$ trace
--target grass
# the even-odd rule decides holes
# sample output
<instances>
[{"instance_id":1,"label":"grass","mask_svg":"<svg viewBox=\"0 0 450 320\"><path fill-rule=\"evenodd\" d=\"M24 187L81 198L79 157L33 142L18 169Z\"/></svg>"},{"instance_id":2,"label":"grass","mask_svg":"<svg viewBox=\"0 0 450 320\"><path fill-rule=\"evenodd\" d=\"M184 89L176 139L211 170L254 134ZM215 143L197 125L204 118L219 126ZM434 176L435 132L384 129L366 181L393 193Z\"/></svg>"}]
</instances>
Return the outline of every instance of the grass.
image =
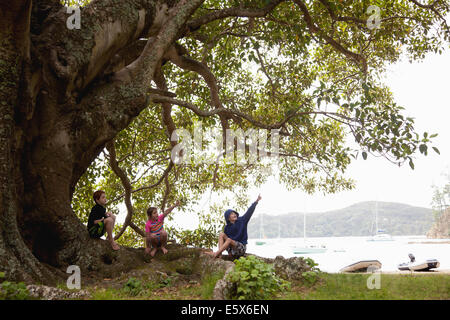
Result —
<instances>
[{"instance_id":1,"label":"grass","mask_svg":"<svg viewBox=\"0 0 450 320\"><path fill-rule=\"evenodd\" d=\"M450 300L450 276L444 274L438 275L380 274L380 289L368 289L367 284L368 278L373 274L332 274L322 273L318 281L313 285L292 284L291 290L272 298L282 300L432 300ZM142 283L142 288L137 295L132 295L124 289L99 289L92 291L94 300L124 300L141 299L164 300L211 300L216 281L222 278L223 274L212 274L202 279L201 283L186 285L165 285L154 283Z\"/></svg>"},{"instance_id":2,"label":"grass","mask_svg":"<svg viewBox=\"0 0 450 320\"><path fill-rule=\"evenodd\" d=\"M450 275L441 274L439 275L389 274L329 274L323 273L318 281L313 287L297 286L293 286L290 292L283 294L279 299L298 300L432 300L450 300ZM381 277L379 283L379 288L369 289L367 285L370 276L377 275Z\"/></svg>"},{"instance_id":3,"label":"grass","mask_svg":"<svg viewBox=\"0 0 450 320\"><path fill-rule=\"evenodd\" d=\"M292 283L291 288L287 291L276 295L271 299L282 300L450 300L450 275L445 274L335 274L320 273L317 281L313 284ZM177 276L172 276L158 280L151 280L145 277L131 278L109 287L89 287L82 288L92 293L92 300L209 300L213 298L213 292L216 282L223 277L223 272L208 275L197 281L177 281ZM369 277L379 276L379 289L369 289L367 285ZM62 284L58 286L62 289L66 289Z\"/></svg>"},{"instance_id":4,"label":"grass","mask_svg":"<svg viewBox=\"0 0 450 320\"><path fill-rule=\"evenodd\" d=\"M214 287L217 281L223 277L224 273L220 272L205 276L200 283L196 282L180 284L176 284L174 279L168 278L163 281L156 282L148 281L142 281L138 279L130 278L128 282L121 289L109 288L86 288L92 295L93 300L174 300L207 300L212 299Z\"/></svg>"}]
</instances>

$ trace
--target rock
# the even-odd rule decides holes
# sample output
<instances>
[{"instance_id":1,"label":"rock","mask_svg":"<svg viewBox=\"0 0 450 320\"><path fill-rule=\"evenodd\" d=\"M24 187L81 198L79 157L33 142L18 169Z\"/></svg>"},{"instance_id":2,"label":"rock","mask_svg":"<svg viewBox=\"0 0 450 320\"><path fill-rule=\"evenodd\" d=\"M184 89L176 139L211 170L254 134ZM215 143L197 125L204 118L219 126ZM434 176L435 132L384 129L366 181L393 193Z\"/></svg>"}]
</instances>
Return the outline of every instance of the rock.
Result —
<instances>
[{"instance_id":1,"label":"rock","mask_svg":"<svg viewBox=\"0 0 450 320\"><path fill-rule=\"evenodd\" d=\"M194 259L188 258L181 258L174 261L172 261L168 263L168 267L178 273L185 275L190 275L194 273L196 262Z\"/></svg>"},{"instance_id":2,"label":"rock","mask_svg":"<svg viewBox=\"0 0 450 320\"><path fill-rule=\"evenodd\" d=\"M37 285L29 285L26 287L32 297L37 298L43 300L54 300L77 299L87 299L91 298L90 293L84 290L74 291L67 291L57 288L45 286Z\"/></svg>"},{"instance_id":3,"label":"rock","mask_svg":"<svg viewBox=\"0 0 450 320\"><path fill-rule=\"evenodd\" d=\"M302 280L302 273L306 271L310 271L311 268L302 257L294 257L286 259L281 256L277 256L273 262L275 273L282 278L289 281L294 280Z\"/></svg>"},{"instance_id":4,"label":"rock","mask_svg":"<svg viewBox=\"0 0 450 320\"><path fill-rule=\"evenodd\" d=\"M169 278L168 277L167 273L159 271L156 271L156 275L157 274L160 276L165 279L165 278Z\"/></svg>"},{"instance_id":5,"label":"rock","mask_svg":"<svg viewBox=\"0 0 450 320\"><path fill-rule=\"evenodd\" d=\"M216 300L222 300L229 299L230 293L234 291L235 289L235 285L226 279L228 273L234 270L235 265L231 262L218 259L214 259L219 261L223 261L222 265L225 269L225 273L223 278L217 281L213 291L213 299Z\"/></svg>"},{"instance_id":6,"label":"rock","mask_svg":"<svg viewBox=\"0 0 450 320\"><path fill-rule=\"evenodd\" d=\"M263 258L256 256L265 262L273 265L275 273L280 277L288 281L297 280L302 280L302 273L311 270L311 268L302 257L295 257L286 259L282 256L278 256L274 259ZM213 268L215 268L214 263L221 264L216 268L225 268L225 274L223 278L216 283L213 293L213 299L218 300L230 299L230 293L235 291L235 284L226 280L227 274L233 270L235 265L231 261L227 261L220 259L216 259L211 263Z\"/></svg>"}]
</instances>

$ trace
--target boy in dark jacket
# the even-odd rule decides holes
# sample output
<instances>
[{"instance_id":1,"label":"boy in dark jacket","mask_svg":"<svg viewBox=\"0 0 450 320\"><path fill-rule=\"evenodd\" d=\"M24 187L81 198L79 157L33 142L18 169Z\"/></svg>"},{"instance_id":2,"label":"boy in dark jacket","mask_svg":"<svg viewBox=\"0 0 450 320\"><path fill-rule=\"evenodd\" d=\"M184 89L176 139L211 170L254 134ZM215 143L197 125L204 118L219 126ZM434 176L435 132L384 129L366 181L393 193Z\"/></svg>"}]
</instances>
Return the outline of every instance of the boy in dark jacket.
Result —
<instances>
[{"instance_id":1,"label":"boy in dark jacket","mask_svg":"<svg viewBox=\"0 0 450 320\"><path fill-rule=\"evenodd\" d=\"M113 250L119 250L118 244L114 241L113 232L114 227L116 218L115 215L110 212L106 212L105 204L107 203L105 191L99 190L93 193L93 198L96 204L92 209L89 216L87 228L89 233L90 237L94 238L98 238L102 237L107 232L107 239L110 243Z\"/></svg>"},{"instance_id":2,"label":"boy in dark jacket","mask_svg":"<svg viewBox=\"0 0 450 320\"><path fill-rule=\"evenodd\" d=\"M248 237L247 232L247 226L250 219L258 203L261 198L260 194L257 199L249 208L245 214L241 218L236 211L230 209L225 212L225 217L226 225L224 229L224 232L219 235L219 247L217 252L208 253L215 258L219 257L224 250L227 250L229 255L233 256L234 258L238 258L244 255L246 251L246 246Z\"/></svg>"}]
</instances>

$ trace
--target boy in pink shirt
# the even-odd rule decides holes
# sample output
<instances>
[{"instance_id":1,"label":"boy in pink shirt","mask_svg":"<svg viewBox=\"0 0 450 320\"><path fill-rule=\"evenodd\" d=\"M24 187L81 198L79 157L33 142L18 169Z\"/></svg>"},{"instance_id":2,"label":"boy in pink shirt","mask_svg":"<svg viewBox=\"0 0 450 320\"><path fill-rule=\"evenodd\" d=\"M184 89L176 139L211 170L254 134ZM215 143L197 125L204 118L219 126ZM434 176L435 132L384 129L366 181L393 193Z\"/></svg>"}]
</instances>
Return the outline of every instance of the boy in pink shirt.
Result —
<instances>
[{"instance_id":1,"label":"boy in pink shirt","mask_svg":"<svg viewBox=\"0 0 450 320\"><path fill-rule=\"evenodd\" d=\"M164 219L174 208L180 205L179 201L174 205L165 210L163 214L158 215L158 209L154 207L150 207L147 211L148 219L145 226L147 247L145 250L147 254L148 253L153 257L156 253L158 247L160 247L164 255L167 253L167 249L165 247L167 243L167 232L163 229ZM151 249L149 248L154 247Z\"/></svg>"}]
</instances>

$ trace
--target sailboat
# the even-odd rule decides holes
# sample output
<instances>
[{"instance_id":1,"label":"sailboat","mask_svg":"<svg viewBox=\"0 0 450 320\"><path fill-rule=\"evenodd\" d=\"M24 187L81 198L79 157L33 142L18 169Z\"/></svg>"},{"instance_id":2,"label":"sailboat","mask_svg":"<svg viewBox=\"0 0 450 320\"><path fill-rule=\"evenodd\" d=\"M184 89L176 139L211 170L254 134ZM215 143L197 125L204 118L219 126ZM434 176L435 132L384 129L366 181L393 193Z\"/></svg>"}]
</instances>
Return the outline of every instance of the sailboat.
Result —
<instances>
[{"instance_id":1,"label":"sailboat","mask_svg":"<svg viewBox=\"0 0 450 320\"><path fill-rule=\"evenodd\" d=\"M375 204L375 220L376 228L375 226L376 233L377 234L373 235L371 239L367 239L367 241L394 241L394 240L391 235L386 233L386 231L378 228L378 200Z\"/></svg>"},{"instance_id":2,"label":"sailboat","mask_svg":"<svg viewBox=\"0 0 450 320\"><path fill-rule=\"evenodd\" d=\"M263 215L262 213L260 220L260 225L259 238L262 240L257 240L255 243L255 244L261 246L259 245L264 245L267 243L261 239L266 238L264 237L263 226Z\"/></svg>"},{"instance_id":3,"label":"sailboat","mask_svg":"<svg viewBox=\"0 0 450 320\"><path fill-rule=\"evenodd\" d=\"M306 254L319 253L323 253L327 251L327 249L324 245L320 246L312 245L307 245L306 242L306 214L304 211L304 225L303 223L304 228L303 233L304 237L303 246L297 246L293 248L293 253L296 254Z\"/></svg>"}]
</instances>

